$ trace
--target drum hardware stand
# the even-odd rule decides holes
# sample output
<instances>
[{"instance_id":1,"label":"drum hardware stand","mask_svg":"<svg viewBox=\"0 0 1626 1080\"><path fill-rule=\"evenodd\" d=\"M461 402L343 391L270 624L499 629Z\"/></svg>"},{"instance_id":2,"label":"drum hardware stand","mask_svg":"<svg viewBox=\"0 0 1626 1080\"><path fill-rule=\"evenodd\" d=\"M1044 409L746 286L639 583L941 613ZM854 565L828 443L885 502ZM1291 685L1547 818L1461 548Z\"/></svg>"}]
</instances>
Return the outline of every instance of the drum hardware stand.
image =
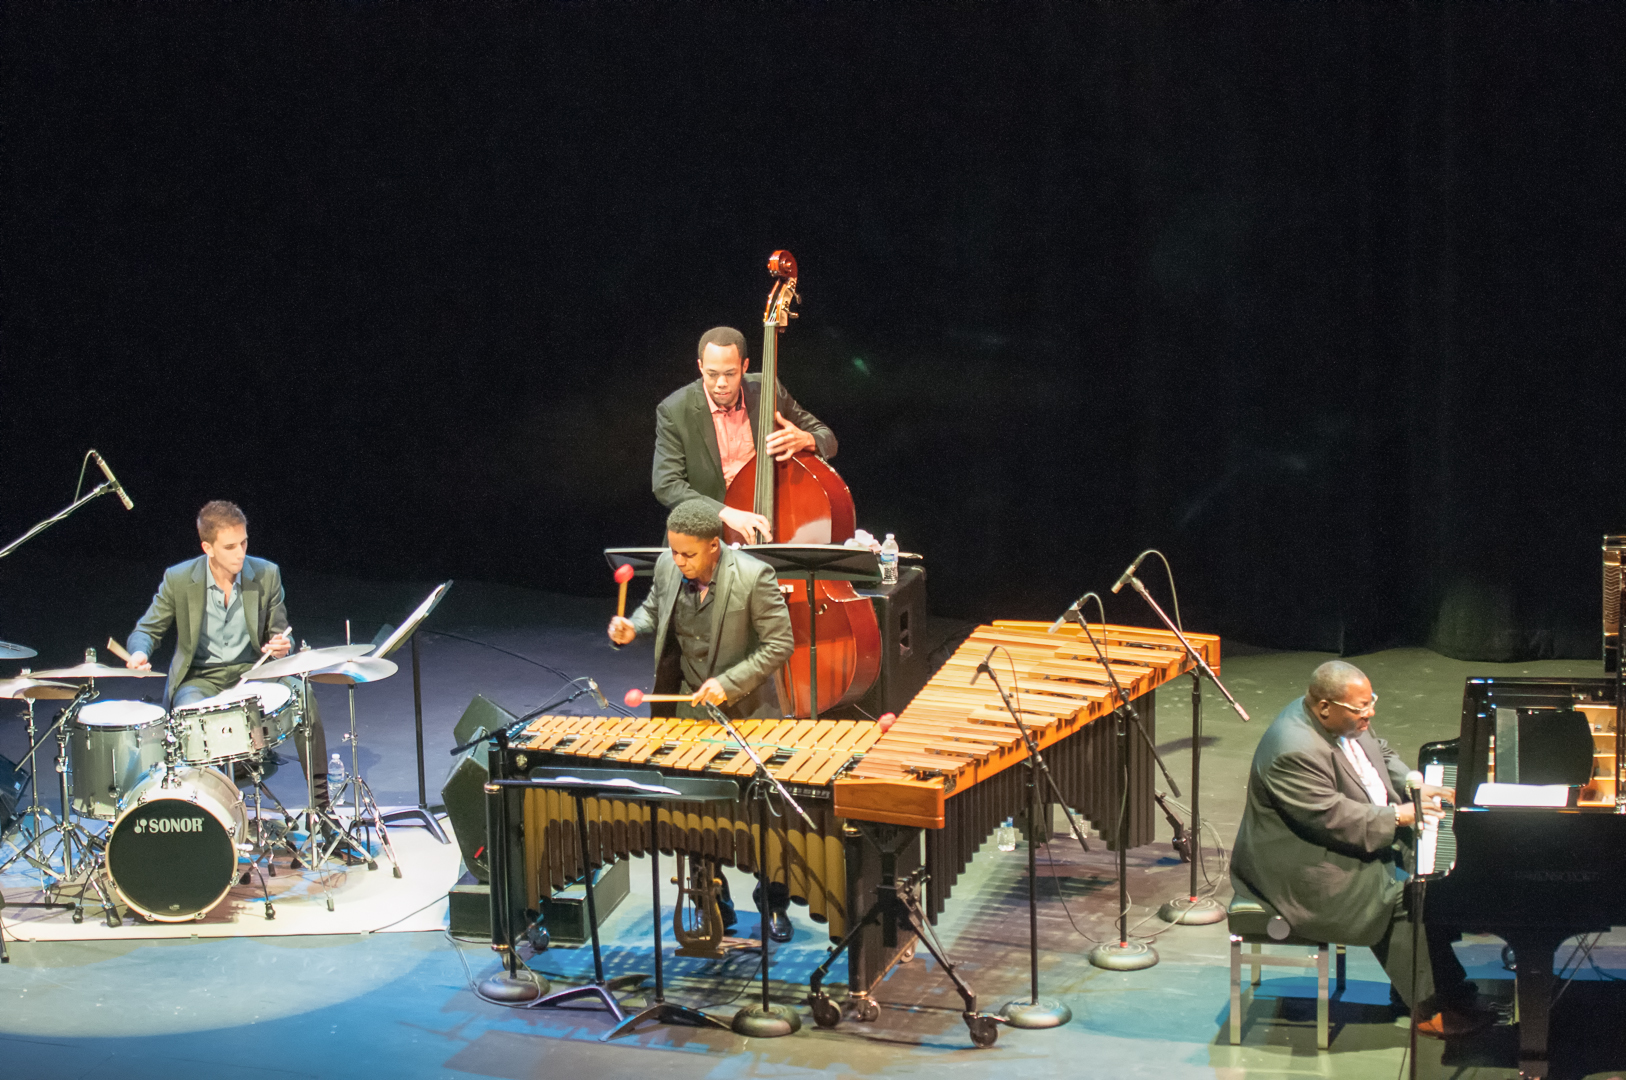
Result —
<instances>
[{"instance_id":1,"label":"drum hardware stand","mask_svg":"<svg viewBox=\"0 0 1626 1080\"><path fill-rule=\"evenodd\" d=\"M985 659L976 670L989 676L1007 711L1015 723L1027 748L1028 829L1026 838L1029 909L1030 994L1027 1001L1011 1001L1001 1007L998 1014L1012 1027L1028 1029L1054 1028L1064 1025L1072 1019L1071 1009L1059 1000L1039 997L1039 949L1036 851L1045 801L1039 781L1041 776L1067 818L1071 831L1085 851L1089 850L1084 831L1062 794L1041 753L1036 740L999 680L989 661Z\"/></svg>"},{"instance_id":2,"label":"drum hardware stand","mask_svg":"<svg viewBox=\"0 0 1626 1080\"><path fill-rule=\"evenodd\" d=\"M1007 1022L1004 1017L979 1011L976 993L948 956L927 917L920 893L927 879L926 868L919 868L901 879L896 876L898 854L919 840L919 828L860 821L851 823L880 855L881 880L872 904L857 921L850 923L841 941L834 946L809 978L809 998L815 1022L822 1028L832 1028L841 1020L841 1009L823 988L823 982L837 958L857 941L865 928L879 922L884 949L896 948L900 924L916 936L951 979L964 1004L963 1017L973 1043L979 1047L991 1046L997 1041L999 1025ZM859 1004L862 1019L874 1020L879 1008L866 993Z\"/></svg>"},{"instance_id":3,"label":"drum hardware stand","mask_svg":"<svg viewBox=\"0 0 1626 1080\"><path fill-rule=\"evenodd\" d=\"M347 828L341 827L330 840L324 858L329 857L339 848L346 845L364 855L367 870L376 871L378 864L364 838L356 836L356 831L371 827L376 828L382 848L392 867L393 877L402 878L401 868L389 839L386 825L378 804L370 788L361 777L359 769L359 741L356 729L356 679L340 673L316 672L311 676L319 681L342 682L347 686L350 728L344 739L349 743L352 759L350 773L338 791L329 793L331 804L336 807L344 802L344 793L349 790L353 798L353 815ZM349 620L346 620L346 644L350 643ZM421 713L419 731L421 737Z\"/></svg>"},{"instance_id":4,"label":"drum hardware stand","mask_svg":"<svg viewBox=\"0 0 1626 1080\"><path fill-rule=\"evenodd\" d=\"M1211 680L1244 723L1250 720L1249 714L1227 689L1199 651L1193 646L1180 627L1165 612L1134 573L1138 560L1125 575L1125 581L1140 595L1160 621L1176 638L1192 662L1192 751L1190 844L1192 853L1188 895L1167 902L1159 909L1158 916L1168 923L1187 925L1206 925L1225 921L1225 908L1211 897L1198 897L1198 878L1202 847L1200 800L1200 764L1202 744L1201 683L1204 674Z\"/></svg>"},{"instance_id":5,"label":"drum hardware stand","mask_svg":"<svg viewBox=\"0 0 1626 1080\"><path fill-rule=\"evenodd\" d=\"M1129 763L1129 743L1128 730L1131 723L1139 731L1177 797L1179 791L1150 738L1132 710L1131 700L1118 681L1101 642L1097 641L1081 609L1086 598L1093 597L1102 608L1100 597L1092 592L1084 594L1069 612L1079 624L1107 674L1117 701L1114 709L1117 770L1120 788L1120 805L1116 834L1117 872L1119 889L1118 942L1096 945L1088 955L1091 965L1108 970L1123 971L1142 970L1158 964L1158 954L1150 944L1142 941L1131 941L1128 936L1129 901L1127 877ZM1104 606L1101 619L1105 626Z\"/></svg>"},{"instance_id":6,"label":"drum hardware stand","mask_svg":"<svg viewBox=\"0 0 1626 1080\"><path fill-rule=\"evenodd\" d=\"M60 712L50 728L31 743L28 755L33 762L38 747L55 733L57 742L56 771L58 775L62 815L49 827L36 833L34 837L0 867L1 872L19 857L23 857L44 875L56 879L47 885L42 879L42 888L48 896L74 881L83 869L82 859L93 859L92 848L97 839L76 820L72 813L68 769L68 723L83 705L97 696L93 682L87 682L75 697ZM61 869L60 874L46 853L46 840L53 834L57 835ZM49 903L26 905L19 902L12 906L72 906ZM27 856L26 851L37 846L38 856ZM82 857L75 857L74 845L77 841ZM37 803L37 778L35 778L35 798ZM41 807L42 813L51 814L48 809Z\"/></svg>"},{"instance_id":7,"label":"drum hardware stand","mask_svg":"<svg viewBox=\"0 0 1626 1080\"><path fill-rule=\"evenodd\" d=\"M41 889L47 888L46 876L56 877L48 859L44 857L43 843L44 837L57 830L59 823L55 814L40 802L37 769L36 750L43 741L37 733L33 698L24 698L29 746L27 757L29 768L30 804L7 832L8 834L30 832L30 838L0 864L0 874L19 859L23 859L39 872ZM38 845L42 858L36 858L29 854ZM42 827L41 820L50 820L50 825Z\"/></svg>"},{"instance_id":8,"label":"drum hardware stand","mask_svg":"<svg viewBox=\"0 0 1626 1080\"><path fill-rule=\"evenodd\" d=\"M321 825L341 834L343 830L325 809L317 807L314 784L316 764L312 756L312 723L310 715L312 699L309 678L310 672L300 674L301 714L305 752L308 806L296 818L303 815L307 828L307 837L305 842L295 847L294 869L302 868L297 855L308 844L303 867L316 873L323 889L327 910L331 912L336 908L329 876L323 871L334 850L323 846Z\"/></svg>"}]
</instances>

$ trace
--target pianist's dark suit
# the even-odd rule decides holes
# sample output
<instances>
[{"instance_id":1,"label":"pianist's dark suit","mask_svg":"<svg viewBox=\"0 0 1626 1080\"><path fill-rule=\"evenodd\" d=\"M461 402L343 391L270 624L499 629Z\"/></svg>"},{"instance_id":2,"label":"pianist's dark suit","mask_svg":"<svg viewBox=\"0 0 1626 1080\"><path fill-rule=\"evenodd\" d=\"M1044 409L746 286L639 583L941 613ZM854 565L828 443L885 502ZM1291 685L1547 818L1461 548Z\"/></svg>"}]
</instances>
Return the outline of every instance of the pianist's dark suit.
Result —
<instances>
[{"instance_id":1,"label":"pianist's dark suit","mask_svg":"<svg viewBox=\"0 0 1626 1080\"><path fill-rule=\"evenodd\" d=\"M1389 805L1373 803L1334 737L1310 714L1302 697L1285 708L1260 740L1252 762L1245 811L1232 854L1232 880L1237 891L1270 902L1300 936L1337 943L1371 946L1402 998L1410 995L1411 931L1402 900L1401 845L1409 839L1410 829L1396 829L1396 807L1401 803L1407 767L1382 739L1367 730L1356 741L1384 778ZM1417 997L1428 1006L1471 1003L1475 994L1449 944L1457 935L1436 931L1426 936L1430 963L1420 966Z\"/></svg>"}]
</instances>

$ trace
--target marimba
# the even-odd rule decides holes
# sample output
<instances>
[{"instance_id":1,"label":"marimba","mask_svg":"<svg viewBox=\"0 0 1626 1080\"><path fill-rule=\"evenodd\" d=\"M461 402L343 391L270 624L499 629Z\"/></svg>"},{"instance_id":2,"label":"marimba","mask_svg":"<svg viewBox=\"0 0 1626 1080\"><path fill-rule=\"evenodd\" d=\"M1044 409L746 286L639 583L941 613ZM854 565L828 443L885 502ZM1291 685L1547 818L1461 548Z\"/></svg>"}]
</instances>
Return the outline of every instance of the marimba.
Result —
<instances>
[{"instance_id":1,"label":"marimba","mask_svg":"<svg viewBox=\"0 0 1626 1080\"><path fill-rule=\"evenodd\" d=\"M1005 817L1027 818L1025 746L989 679L970 685L976 666L992 646L999 646L991 662L1041 747L1066 800L1099 831L1112 835L1119 803L1112 724L1094 722L1111 711L1110 683L1090 644L1075 625L1049 635L1043 623L1003 621L974 630L886 732L868 720L744 720L735 725L808 811L816 828L787 815L770 828L768 869L837 941L885 881L925 866L927 914L934 919L970 858ZM719 725L706 721L653 718L542 716L511 741L503 769L514 777L540 765L653 766L663 771L739 778L743 797L734 803L677 805L657 811L659 848L757 872L756 813L743 799L753 766ZM510 837L512 865L522 866L528 907L583 875L572 801L550 791L528 791L521 810L522 836ZM1109 625L1096 634L1148 734L1156 734L1153 689L1190 669L1175 636L1161 630ZM596 866L645 851L648 809L633 801L589 800L587 862ZM875 926L849 955L849 988L865 994L913 943ZM1130 741L1130 847L1153 838L1152 760L1142 741ZM1213 668L1219 668L1219 638L1187 634ZM1037 827L1047 832L1048 811Z\"/></svg>"}]
</instances>

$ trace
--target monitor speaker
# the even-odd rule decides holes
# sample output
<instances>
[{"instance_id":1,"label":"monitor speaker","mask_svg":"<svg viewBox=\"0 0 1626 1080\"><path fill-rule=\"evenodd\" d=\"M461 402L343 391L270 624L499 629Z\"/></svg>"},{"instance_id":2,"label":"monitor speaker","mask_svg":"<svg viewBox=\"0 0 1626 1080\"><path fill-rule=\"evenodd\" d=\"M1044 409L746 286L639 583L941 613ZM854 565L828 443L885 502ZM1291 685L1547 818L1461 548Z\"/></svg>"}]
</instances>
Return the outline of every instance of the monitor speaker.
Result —
<instances>
[{"instance_id":1,"label":"monitor speaker","mask_svg":"<svg viewBox=\"0 0 1626 1080\"><path fill-rule=\"evenodd\" d=\"M490 881L486 853L486 805L483 787L488 777L488 742L479 742L455 757L441 791L443 801L468 871L482 884ZM478 694L471 702L454 729L455 745L461 745L486 733L514 723L518 718Z\"/></svg>"}]
</instances>

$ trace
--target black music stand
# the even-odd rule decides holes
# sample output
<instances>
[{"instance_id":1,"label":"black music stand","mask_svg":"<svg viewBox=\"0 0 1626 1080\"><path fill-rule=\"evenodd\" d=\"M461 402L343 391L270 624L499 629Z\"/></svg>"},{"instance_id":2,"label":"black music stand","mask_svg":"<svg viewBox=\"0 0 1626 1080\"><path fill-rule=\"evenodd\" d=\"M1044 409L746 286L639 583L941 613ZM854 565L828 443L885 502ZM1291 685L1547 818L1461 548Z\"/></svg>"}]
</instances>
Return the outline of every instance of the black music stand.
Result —
<instances>
[{"instance_id":1,"label":"black music stand","mask_svg":"<svg viewBox=\"0 0 1626 1080\"><path fill-rule=\"evenodd\" d=\"M592 868L589 864L585 801L588 797L629 799L670 798L677 793L656 770L637 770L631 775L612 770L597 769L539 768L532 771L530 779L490 779L485 786L488 793L497 793L497 803L505 803L502 788L549 788L568 792L575 801L578 845L595 976L590 983L547 993L524 1003L527 1008L552 1007L583 998L596 998L614 1017L618 1031L628 1019L604 977ZM493 863L492 897L508 896L510 870L504 857L501 869L504 879L500 882L495 878L499 868ZM494 916L494 935L505 932ZM490 846L493 854L506 843L493 841ZM506 751L506 730L498 743ZM656 783L641 782L638 778L655 779Z\"/></svg>"},{"instance_id":2,"label":"black music stand","mask_svg":"<svg viewBox=\"0 0 1626 1080\"><path fill-rule=\"evenodd\" d=\"M612 569L618 569L623 565L629 565L633 567L635 577L652 577L654 566L659 557L669 550L665 547L630 547L605 549L604 554Z\"/></svg>"},{"instance_id":3,"label":"black music stand","mask_svg":"<svg viewBox=\"0 0 1626 1080\"><path fill-rule=\"evenodd\" d=\"M450 843L427 801L424 756L424 732L417 630L446 595L453 583L450 579L435 588L411 615L368 655L381 658L396 650L404 640L410 638L416 743L416 760L419 800L416 807L393 807L379 812L380 821L385 824L421 824L444 845Z\"/></svg>"},{"instance_id":4,"label":"black music stand","mask_svg":"<svg viewBox=\"0 0 1626 1080\"><path fill-rule=\"evenodd\" d=\"M810 720L818 720L817 642L816 611L812 609L811 595L815 580L860 582L874 585L881 579L878 556L867 548L830 545L763 544L746 546L743 550L770 565L779 577L797 577L805 579L809 596L809 666Z\"/></svg>"}]
</instances>

